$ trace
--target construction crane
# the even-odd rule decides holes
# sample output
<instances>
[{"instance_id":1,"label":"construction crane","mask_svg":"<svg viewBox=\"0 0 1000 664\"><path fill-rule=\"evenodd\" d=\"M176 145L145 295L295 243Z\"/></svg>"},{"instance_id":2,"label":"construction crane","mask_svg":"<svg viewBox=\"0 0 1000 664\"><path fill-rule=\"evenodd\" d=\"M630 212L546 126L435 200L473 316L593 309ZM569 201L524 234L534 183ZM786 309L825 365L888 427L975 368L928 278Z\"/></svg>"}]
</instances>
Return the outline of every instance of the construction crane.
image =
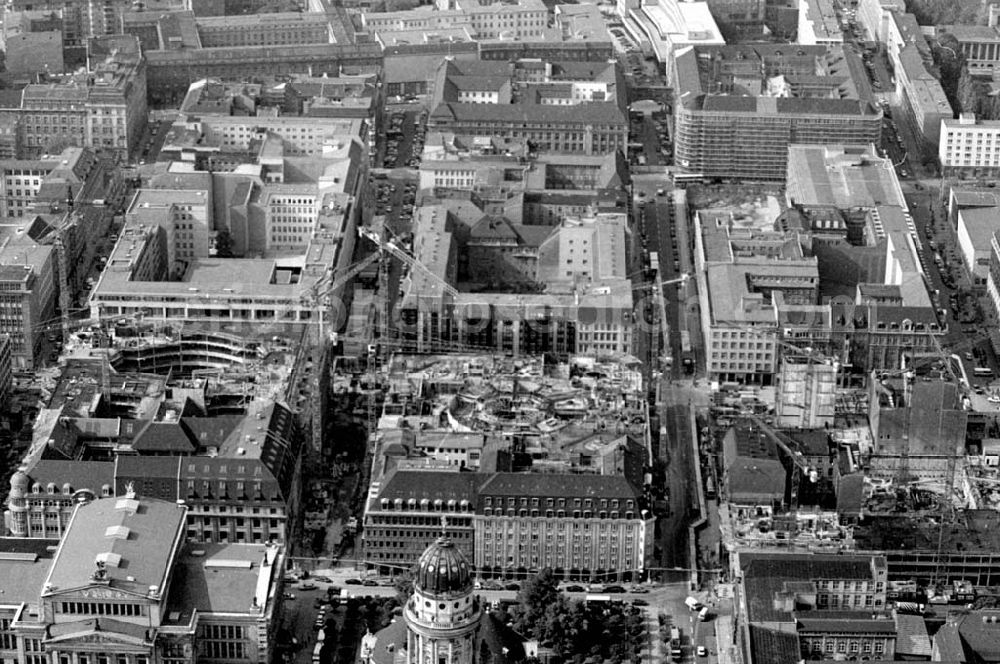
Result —
<instances>
[{"instance_id":1,"label":"construction crane","mask_svg":"<svg viewBox=\"0 0 1000 664\"><path fill-rule=\"evenodd\" d=\"M372 241L379 249L388 253L402 262L412 270L419 270L429 277L442 288L443 292L452 297L456 297L460 292L405 250L395 244L393 240L383 240L379 235L367 228L358 227L359 235Z\"/></svg>"},{"instance_id":2,"label":"construction crane","mask_svg":"<svg viewBox=\"0 0 1000 664\"><path fill-rule=\"evenodd\" d=\"M324 339L325 313L330 304L329 297L339 289L369 266L381 259L379 252L374 252L346 269L343 273L335 277L332 270L312 285L302 297L302 301L307 305L315 306L318 314L319 334L320 344Z\"/></svg>"},{"instance_id":3,"label":"construction crane","mask_svg":"<svg viewBox=\"0 0 1000 664\"><path fill-rule=\"evenodd\" d=\"M762 330L752 326L748 326L731 325L730 329L744 331L759 337L764 340L773 342L793 355L804 357L818 364L823 364L830 365L838 363L838 359L832 356L826 355L808 346L799 346L782 339L778 335L777 330Z\"/></svg>"},{"instance_id":4,"label":"construction crane","mask_svg":"<svg viewBox=\"0 0 1000 664\"><path fill-rule=\"evenodd\" d=\"M755 414L750 413L746 416L758 426L763 433L773 440L778 448L787 456L798 471L793 470L791 474L790 506L794 509L797 505L801 474L805 476L810 482L815 483L818 479L817 471L811 467L803 455L789 443L784 440L784 434L774 429Z\"/></svg>"}]
</instances>

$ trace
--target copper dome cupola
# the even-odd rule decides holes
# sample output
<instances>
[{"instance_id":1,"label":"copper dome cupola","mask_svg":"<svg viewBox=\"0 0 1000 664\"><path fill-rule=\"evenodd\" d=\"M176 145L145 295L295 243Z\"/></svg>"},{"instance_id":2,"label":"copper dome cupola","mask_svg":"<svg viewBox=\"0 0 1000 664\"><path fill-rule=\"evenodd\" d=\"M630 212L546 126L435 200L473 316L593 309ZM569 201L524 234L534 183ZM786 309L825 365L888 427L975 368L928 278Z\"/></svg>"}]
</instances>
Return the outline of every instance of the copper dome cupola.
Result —
<instances>
[{"instance_id":1,"label":"copper dome cupola","mask_svg":"<svg viewBox=\"0 0 1000 664\"><path fill-rule=\"evenodd\" d=\"M448 537L441 537L425 550L419 559L415 582L415 589L426 594L436 595L472 592L472 579L469 562L456 545Z\"/></svg>"}]
</instances>

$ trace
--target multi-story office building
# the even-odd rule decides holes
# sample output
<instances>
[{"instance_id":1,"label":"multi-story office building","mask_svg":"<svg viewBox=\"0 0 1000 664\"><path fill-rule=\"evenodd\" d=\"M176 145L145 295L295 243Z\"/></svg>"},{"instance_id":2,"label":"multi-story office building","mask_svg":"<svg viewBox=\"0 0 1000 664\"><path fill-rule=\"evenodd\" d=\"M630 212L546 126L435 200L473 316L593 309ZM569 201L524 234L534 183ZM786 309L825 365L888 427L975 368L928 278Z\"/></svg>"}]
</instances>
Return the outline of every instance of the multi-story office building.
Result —
<instances>
[{"instance_id":1,"label":"multi-story office building","mask_svg":"<svg viewBox=\"0 0 1000 664\"><path fill-rule=\"evenodd\" d=\"M260 117L196 114L179 116L166 138L163 149L169 157L221 152L247 153L271 134L279 139L283 154L289 156L319 156L326 152L344 150L352 139L364 137L365 122L359 119L299 116L282 116L272 113Z\"/></svg>"},{"instance_id":2,"label":"multi-story office building","mask_svg":"<svg viewBox=\"0 0 1000 664\"><path fill-rule=\"evenodd\" d=\"M557 576L569 579L627 580L640 577L651 561L654 519L642 506L642 493L622 476L565 475L545 473L496 473L478 489L475 522L475 566L482 575L525 577L551 567Z\"/></svg>"},{"instance_id":3,"label":"multi-story office building","mask_svg":"<svg viewBox=\"0 0 1000 664\"><path fill-rule=\"evenodd\" d=\"M212 155L232 155L241 168L214 175L177 164L136 194L126 217L126 224L89 301L95 317L115 316L143 311L148 319L210 322L282 328L316 320L321 315L313 298L329 277L329 270L343 269L351 260L365 192L364 147L354 136L329 136L339 126L358 128L364 121L290 117L288 127L269 117L277 135L267 134L256 156L244 131L252 129L249 118L231 118L232 123L223 122L222 132L208 127L216 118L204 118L200 128L213 136L215 144L228 142L226 149L213 148ZM185 128L176 124L165 140L180 153L188 143L198 147ZM233 258L214 257L219 233L229 234ZM293 132L300 121L309 123L309 134ZM322 154L303 155L314 146L318 153L323 143ZM286 135L292 156L284 157ZM172 275L183 275L183 280L169 280Z\"/></svg>"},{"instance_id":4,"label":"multi-story office building","mask_svg":"<svg viewBox=\"0 0 1000 664\"><path fill-rule=\"evenodd\" d=\"M496 349L516 355L550 352L560 355L583 354L631 353L633 348L632 289L625 260L625 227L622 214L605 214L569 221L560 228L522 226L513 237L510 222L487 219L478 225L479 231L460 245L445 213L432 208L416 218L414 254L428 269L411 275L399 305L404 334L421 349L432 350L441 342ZM455 292L450 284L455 283L452 274L463 272L463 264L456 259L473 249L481 262L488 260L498 274L507 273L511 283L524 281L545 285L543 292L511 285L516 292Z\"/></svg>"},{"instance_id":5,"label":"multi-story office building","mask_svg":"<svg viewBox=\"0 0 1000 664\"><path fill-rule=\"evenodd\" d=\"M486 479L477 473L457 472L453 466L437 470L425 470L398 468L382 478L372 482L364 519L364 557L367 564L385 572L392 573L411 566L416 562L427 545L444 533L472 560L474 551L474 520L476 508L476 487Z\"/></svg>"},{"instance_id":6,"label":"multi-story office building","mask_svg":"<svg viewBox=\"0 0 1000 664\"><path fill-rule=\"evenodd\" d=\"M746 661L796 661L804 659L890 658L894 656L897 637L896 621L885 613L888 584L887 564L884 557L873 555L829 555L741 552L734 558L733 573L741 579L735 628L741 636L737 640Z\"/></svg>"},{"instance_id":7,"label":"multi-story office building","mask_svg":"<svg viewBox=\"0 0 1000 664\"><path fill-rule=\"evenodd\" d=\"M22 235L8 239L0 249L0 333L9 335L11 345L13 366L18 370L35 369L46 331L44 325L54 317L58 287L56 281L56 257L53 247L39 244ZM13 236L17 229L8 229Z\"/></svg>"},{"instance_id":8,"label":"multi-story office building","mask_svg":"<svg viewBox=\"0 0 1000 664\"><path fill-rule=\"evenodd\" d=\"M140 53L121 51L92 66L90 72L68 75L53 82L32 84L24 89L20 109L24 151L29 156L38 156L61 150L65 145L84 146L126 154L136 146L146 122L146 64Z\"/></svg>"},{"instance_id":9,"label":"multi-story office building","mask_svg":"<svg viewBox=\"0 0 1000 664\"><path fill-rule=\"evenodd\" d=\"M204 660L237 660L261 664L271 661L278 624L284 561L280 545L185 545L185 505L137 497L131 493L119 498L105 498L79 503L54 555L40 547L23 547L36 554L5 557L1 562L3 578L18 582L7 585L0 609L0 649L8 662L38 664L54 657L57 661L86 663L115 660L121 664L147 664L164 661L186 664Z\"/></svg>"},{"instance_id":10,"label":"multi-story office building","mask_svg":"<svg viewBox=\"0 0 1000 664\"><path fill-rule=\"evenodd\" d=\"M519 96L510 103L502 103L498 95L495 103L472 103L468 93L499 95L495 90L477 90L486 83L498 89L518 73L509 64L446 60L438 68L433 88L435 95L428 121L428 129L464 135L528 141L534 151L593 155L610 153L627 148L627 123L624 79L614 63L564 63L551 66L541 81L522 84Z\"/></svg>"},{"instance_id":11,"label":"multi-story office building","mask_svg":"<svg viewBox=\"0 0 1000 664\"><path fill-rule=\"evenodd\" d=\"M784 336L780 325L785 308L800 310L812 329L822 329L829 321L828 309L818 304L819 282L817 258L804 255L798 242L782 233L731 229L729 217L698 213L695 218L695 263L699 287L706 365L709 375L718 379L770 384L777 369L779 360L777 341Z\"/></svg>"},{"instance_id":12,"label":"multi-story office building","mask_svg":"<svg viewBox=\"0 0 1000 664\"><path fill-rule=\"evenodd\" d=\"M451 12L457 11L467 16L472 29L479 38L486 39L500 38L509 39L529 39L543 36L548 23L549 12L545 4L539 0L519 0L515 2L483 2L479 0L436 0L435 5L438 10Z\"/></svg>"},{"instance_id":13,"label":"multi-story office building","mask_svg":"<svg viewBox=\"0 0 1000 664\"><path fill-rule=\"evenodd\" d=\"M196 19L199 40L204 48L218 48L248 46L274 46L329 43L335 42L327 14L314 13L283 12L276 13L253 14L240 16L201 17Z\"/></svg>"},{"instance_id":14,"label":"multi-story office building","mask_svg":"<svg viewBox=\"0 0 1000 664\"><path fill-rule=\"evenodd\" d=\"M800 46L795 49L756 45L752 46L696 47L676 52L672 77L679 101L675 106L675 162L682 177L703 179L726 178L753 180L784 180L790 143L879 142L882 111L871 103L859 98L847 60L857 56L841 47Z\"/></svg>"},{"instance_id":15,"label":"multi-story office building","mask_svg":"<svg viewBox=\"0 0 1000 664\"><path fill-rule=\"evenodd\" d=\"M843 44L844 36L831 0L800 0L797 43L807 45L828 45Z\"/></svg>"},{"instance_id":16,"label":"multi-story office building","mask_svg":"<svg viewBox=\"0 0 1000 664\"><path fill-rule=\"evenodd\" d=\"M889 11L885 40L886 50L896 77L896 91L904 111L925 140L932 146L937 145L941 127L941 120L953 118L953 111L937 77L932 73L933 59L929 45L914 16L902 11Z\"/></svg>"},{"instance_id":17,"label":"multi-story office building","mask_svg":"<svg viewBox=\"0 0 1000 664\"><path fill-rule=\"evenodd\" d=\"M864 31L865 37L870 41L885 43L888 38L889 24L892 20L893 12L906 12L905 3L901 0L859 0L857 7L857 21Z\"/></svg>"},{"instance_id":18,"label":"multi-story office building","mask_svg":"<svg viewBox=\"0 0 1000 664\"><path fill-rule=\"evenodd\" d=\"M941 167L946 174L952 175L964 173L981 176L995 174L1000 168L1000 121L982 120L977 118L975 114L962 113L958 119L942 118L938 151Z\"/></svg>"},{"instance_id":19,"label":"multi-story office building","mask_svg":"<svg viewBox=\"0 0 1000 664\"><path fill-rule=\"evenodd\" d=\"M622 476L556 474L552 473L462 473L449 468L422 470L400 468L373 484L365 518L365 561L376 569L391 570L412 565L426 545L444 532L474 559L479 575L523 578L549 566L564 578L609 580L638 578L649 565L653 539L652 518L643 508L641 492Z\"/></svg>"}]
</instances>

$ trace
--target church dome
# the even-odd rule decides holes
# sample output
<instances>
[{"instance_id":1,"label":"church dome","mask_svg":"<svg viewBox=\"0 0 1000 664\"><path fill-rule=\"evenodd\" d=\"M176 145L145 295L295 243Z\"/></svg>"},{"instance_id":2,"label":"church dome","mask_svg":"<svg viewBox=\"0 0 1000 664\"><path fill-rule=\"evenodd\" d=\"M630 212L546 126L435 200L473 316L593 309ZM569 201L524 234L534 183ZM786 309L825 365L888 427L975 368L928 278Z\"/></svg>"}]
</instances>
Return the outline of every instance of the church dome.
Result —
<instances>
[{"instance_id":1,"label":"church dome","mask_svg":"<svg viewBox=\"0 0 1000 664\"><path fill-rule=\"evenodd\" d=\"M10 498L22 498L27 494L30 481L28 475L23 471L19 470L12 475L10 482Z\"/></svg>"},{"instance_id":2,"label":"church dome","mask_svg":"<svg viewBox=\"0 0 1000 664\"><path fill-rule=\"evenodd\" d=\"M419 560L414 588L425 593L438 594L468 592L472 590L472 580L468 560L449 538L443 536L426 549Z\"/></svg>"}]
</instances>

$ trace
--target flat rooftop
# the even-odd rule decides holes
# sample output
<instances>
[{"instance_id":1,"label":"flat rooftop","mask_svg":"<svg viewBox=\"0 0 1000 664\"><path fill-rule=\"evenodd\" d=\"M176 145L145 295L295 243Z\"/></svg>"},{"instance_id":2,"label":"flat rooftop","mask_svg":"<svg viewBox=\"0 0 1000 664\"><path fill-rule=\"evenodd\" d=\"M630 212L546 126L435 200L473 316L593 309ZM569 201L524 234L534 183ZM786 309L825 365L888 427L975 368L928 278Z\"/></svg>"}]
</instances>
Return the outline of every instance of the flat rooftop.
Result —
<instances>
[{"instance_id":1,"label":"flat rooftop","mask_svg":"<svg viewBox=\"0 0 1000 664\"><path fill-rule=\"evenodd\" d=\"M0 594L0 606L15 606L25 603L37 603L53 560L53 550L58 541L20 538L3 538L0 542L0 576L3 580L2 596ZM14 543L9 540L19 540Z\"/></svg>"},{"instance_id":2,"label":"flat rooftop","mask_svg":"<svg viewBox=\"0 0 1000 664\"><path fill-rule=\"evenodd\" d=\"M164 623L170 625L185 625L190 623L194 611L204 614L242 614L258 612L262 615L273 608L275 599L271 594L275 587L275 577L283 571L275 564L280 562L279 549L261 544L200 543L189 543L177 559L170 588Z\"/></svg>"},{"instance_id":3,"label":"flat rooftop","mask_svg":"<svg viewBox=\"0 0 1000 664\"><path fill-rule=\"evenodd\" d=\"M878 156L871 145L832 145L800 144L789 146L787 196L791 203L806 206L831 206L841 209L890 205L906 209L906 203L891 161Z\"/></svg>"}]
</instances>

